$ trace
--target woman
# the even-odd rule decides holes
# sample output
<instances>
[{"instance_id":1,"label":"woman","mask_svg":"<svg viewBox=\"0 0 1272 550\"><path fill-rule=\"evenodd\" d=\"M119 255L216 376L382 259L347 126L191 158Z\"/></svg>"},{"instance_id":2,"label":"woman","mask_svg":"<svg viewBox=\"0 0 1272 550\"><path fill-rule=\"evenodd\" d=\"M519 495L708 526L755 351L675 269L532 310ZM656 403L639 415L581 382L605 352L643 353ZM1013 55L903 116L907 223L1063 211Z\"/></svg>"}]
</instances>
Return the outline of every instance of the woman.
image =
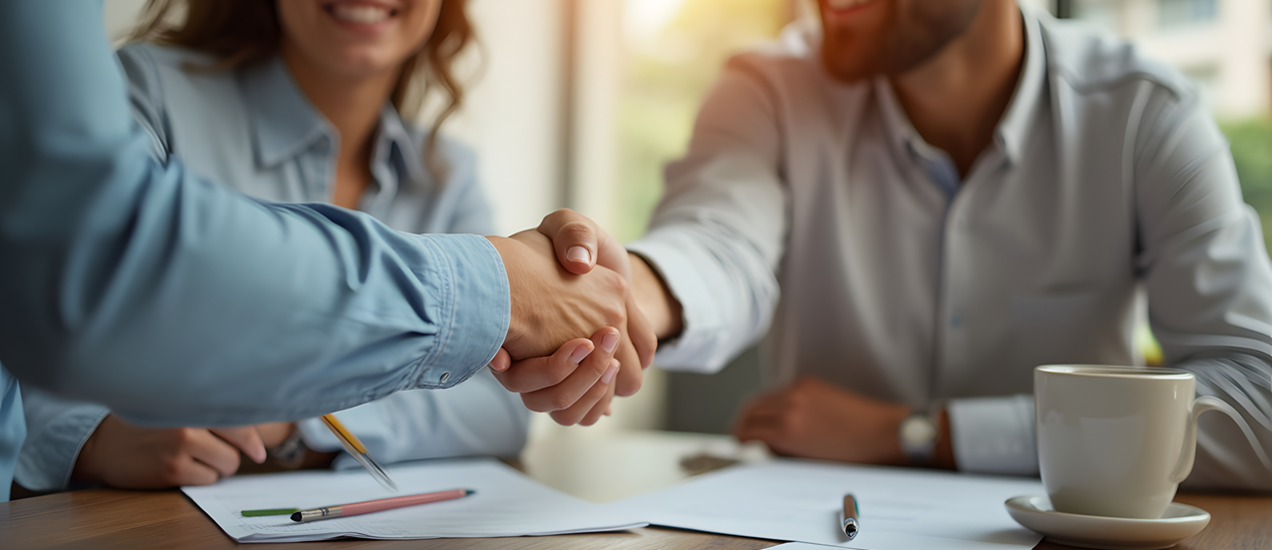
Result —
<instances>
[{"instance_id":1,"label":"woman","mask_svg":"<svg viewBox=\"0 0 1272 550\"><path fill-rule=\"evenodd\" d=\"M154 136L154 155L162 161L178 156L192 170L232 184L241 192L270 201L330 203L367 212L395 229L416 233L437 232L492 233L490 209L477 182L471 152L437 135L441 123L460 106L464 93L451 72L452 62L474 38L461 0L290 0L282 2L222 2L214 0L150 0L132 42L117 53L129 77L135 118ZM18 463L16 482L33 491L58 490L72 481L129 488L151 488L210 483L237 470L240 461L235 430L157 430L129 426L95 405L67 402L33 391L25 399L29 434ZM487 373L447 391L408 391L339 414L378 459L388 462L443 456L516 454L525 443L528 415L517 395L506 391ZM281 459L296 464L306 449L332 454L341 448L317 418L296 423L258 426L267 446ZM407 123L425 87L440 90L445 104L427 132ZM357 467L349 456L337 457L335 467ZM238 344L258 354L268 342Z\"/></svg>"}]
</instances>

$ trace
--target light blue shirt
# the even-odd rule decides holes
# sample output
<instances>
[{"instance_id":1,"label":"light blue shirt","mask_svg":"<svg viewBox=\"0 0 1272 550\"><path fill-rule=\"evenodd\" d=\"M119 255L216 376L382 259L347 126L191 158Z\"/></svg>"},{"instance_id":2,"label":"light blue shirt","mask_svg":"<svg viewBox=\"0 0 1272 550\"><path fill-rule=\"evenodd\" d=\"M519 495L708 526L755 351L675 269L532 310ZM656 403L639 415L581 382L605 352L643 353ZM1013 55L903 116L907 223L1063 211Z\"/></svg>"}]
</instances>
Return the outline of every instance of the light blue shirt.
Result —
<instances>
[{"instance_id":1,"label":"light blue shirt","mask_svg":"<svg viewBox=\"0 0 1272 550\"><path fill-rule=\"evenodd\" d=\"M277 55L255 65L231 71L198 70L216 59L191 51L142 43L125 46L117 53L128 77L134 116L154 138L153 155L163 163L178 157L188 169L223 182L250 196L284 202L323 202L331 196L339 136L296 86L285 63ZM447 391L407 391L339 414L381 462L469 455L515 455L525 443L529 417L517 394L505 391L487 371L465 384ZM493 233L491 211L479 185L472 152L458 144L439 137L435 158L442 168L440 181L421 162L428 134L404 122L388 102L381 112L371 163L374 182L362 198L360 208L397 230L415 233ZM23 399L28 435L18 460L14 481L32 491L65 489L82 445L109 411L97 404L62 400L41 391L27 391ZM306 445L320 451L339 451L343 448L318 418L300 422ZM361 467L343 453L336 467Z\"/></svg>"},{"instance_id":2,"label":"light blue shirt","mask_svg":"<svg viewBox=\"0 0 1272 550\"><path fill-rule=\"evenodd\" d=\"M505 339L510 317L509 289L499 254L485 238L468 235L415 235L394 231L368 215L331 206L278 204L251 198L193 174L180 162L158 163L150 155L155 140L131 117L124 80L103 33L99 0L11 0L0 7L0 170L0 340L0 387L7 390L0 404L0 496L5 498L23 429L21 405L10 376L67 397L97 401L129 421L144 425L238 425L310 417L371 401L403 389L449 387L464 381L488 363Z\"/></svg>"},{"instance_id":3,"label":"light blue shirt","mask_svg":"<svg viewBox=\"0 0 1272 550\"><path fill-rule=\"evenodd\" d=\"M766 333L767 372L775 385L809 374L867 396L925 410L934 405L947 407L958 467L973 472L1036 474L1032 368L1047 363L1141 363L1132 340L1138 309L1147 297L1148 319L1170 365L1195 373L1198 393L1222 398L1243 415L1264 448L1272 448L1272 270L1254 211L1243 202L1227 144L1193 88L1179 72L1149 59L1119 39L1025 8L1021 10L1026 50L1015 92L988 145L962 179L946 154L918 134L885 77L848 84L831 79L821 64L819 30L791 27L777 44L732 58L702 106L686 156L666 168L666 190L646 237L630 246L654 264L683 306L684 330L676 341L658 347L658 364L708 372ZM1272 490L1272 475L1234 422L1218 414L1201 416L1196 462L1187 486Z\"/></svg>"}]
</instances>

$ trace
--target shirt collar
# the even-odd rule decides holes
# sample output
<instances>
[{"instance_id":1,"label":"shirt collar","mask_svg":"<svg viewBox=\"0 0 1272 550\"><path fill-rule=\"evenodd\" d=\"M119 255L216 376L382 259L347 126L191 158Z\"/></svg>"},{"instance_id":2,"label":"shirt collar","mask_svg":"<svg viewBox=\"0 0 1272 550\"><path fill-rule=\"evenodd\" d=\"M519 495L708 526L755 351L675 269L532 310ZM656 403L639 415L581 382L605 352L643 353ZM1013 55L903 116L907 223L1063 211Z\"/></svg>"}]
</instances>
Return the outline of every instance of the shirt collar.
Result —
<instances>
[{"instance_id":1,"label":"shirt collar","mask_svg":"<svg viewBox=\"0 0 1272 550\"><path fill-rule=\"evenodd\" d=\"M323 137L331 137L326 121L299 89L281 57L274 55L260 63L245 68L240 74L242 88L246 97L258 162L266 166L276 165L304 150ZM335 143L329 143L328 147L335 147Z\"/></svg>"},{"instance_id":2,"label":"shirt collar","mask_svg":"<svg viewBox=\"0 0 1272 550\"><path fill-rule=\"evenodd\" d=\"M1046 75L1045 71L1046 57L1037 13L1027 6L1020 6L1022 20L1025 36L1025 58L1017 86L1012 98L995 131L995 139L1009 163L1016 163L1021 156L1023 147L1031 129L1038 105L1045 90Z\"/></svg>"},{"instance_id":3,"label":"shirt collar","mask_svg":"<svg viewBox=\"0 0 1272 550\"><path fill-rule=\"evenodd\" d=\"M994 141L1003 153L1007 162L1014 163L1019 159L1042 94L1045 90L1045 54L1037 16L1031 9L1021 6L1021 14L1025 37L1025 54L1020 76L1011 99L995 130ZM890 140L898 152L917 153L927 157L937 157L943 154L926 143L913 127L885 77L874 78L873 86Z\"/></svg>"},{"instance_id":4,"label":"shirt collar","mask_svg":"<svg viewBox=\"0 0 1272 550\"><path fill-rule=\"evenodd\" d=\"M426 168L423 161L423 150L420 145L424 141L415 139L412 133L404 123L400 115L390 101L381 108L379 129L373 159L373 166L395 166L398 171L397 180L403 183L422 183L428 181L430 172ZM384 190L397 182L383 182L379 183Z\"/></svg>"}]
</instances>

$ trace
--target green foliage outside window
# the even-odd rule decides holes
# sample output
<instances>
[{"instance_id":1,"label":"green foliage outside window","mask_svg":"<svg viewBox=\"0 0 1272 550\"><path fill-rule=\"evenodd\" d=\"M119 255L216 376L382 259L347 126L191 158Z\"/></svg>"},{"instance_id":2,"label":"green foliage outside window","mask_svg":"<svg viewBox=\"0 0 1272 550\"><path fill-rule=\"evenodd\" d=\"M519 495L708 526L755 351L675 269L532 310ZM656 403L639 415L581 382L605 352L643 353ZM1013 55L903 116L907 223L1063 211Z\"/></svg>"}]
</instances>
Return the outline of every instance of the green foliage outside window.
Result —
<instances>
[{"instance_id":1,"label":"green foliage outside window","mask_svg":"<svg viewBox=\"0 0 1272 550\"><path fill-rule=\"evenodd\" d=\"M1222 123L1220 127L1228 139L1240 181L1245 201L1255 209L1262 221L1265 245L1272 240L1272 118L1255 118L1241 121Z\"/></svg>"}]
</instances>

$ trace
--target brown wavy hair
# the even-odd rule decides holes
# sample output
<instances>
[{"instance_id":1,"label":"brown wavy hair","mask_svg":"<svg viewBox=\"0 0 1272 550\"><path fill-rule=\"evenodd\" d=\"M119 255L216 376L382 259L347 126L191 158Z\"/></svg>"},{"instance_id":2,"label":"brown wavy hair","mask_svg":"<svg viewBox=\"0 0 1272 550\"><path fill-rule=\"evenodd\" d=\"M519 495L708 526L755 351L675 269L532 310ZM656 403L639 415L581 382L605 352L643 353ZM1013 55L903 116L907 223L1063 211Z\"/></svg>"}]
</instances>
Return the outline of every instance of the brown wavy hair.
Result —
<instances>
[{"instance_id":1,"label":"brown wavy hair","mask_svg":"<svg viewBox=\"0 0 1272 550\"><path fill-rule=\"evenodd\" d=\"M128 41L145 41L163 45L176 46L212 54L221 60L207 70L227 70L255 62L274 54L278 50L282 32L276 9L276 0L147 0L138 24L128 37ZM434 29L422 49L407 59L391 97L393 105L404 118L413 118L419 111L428 92L438 90L445 96L443 106L434 120L423 154L428 167L437 177L442 170L435 156L436 136L443 122L461 107L465 91L453 71L454 61L464 49L476 41L475 31L466 13L467 0L443 0Z\"/></svg>"}]
</instances>

